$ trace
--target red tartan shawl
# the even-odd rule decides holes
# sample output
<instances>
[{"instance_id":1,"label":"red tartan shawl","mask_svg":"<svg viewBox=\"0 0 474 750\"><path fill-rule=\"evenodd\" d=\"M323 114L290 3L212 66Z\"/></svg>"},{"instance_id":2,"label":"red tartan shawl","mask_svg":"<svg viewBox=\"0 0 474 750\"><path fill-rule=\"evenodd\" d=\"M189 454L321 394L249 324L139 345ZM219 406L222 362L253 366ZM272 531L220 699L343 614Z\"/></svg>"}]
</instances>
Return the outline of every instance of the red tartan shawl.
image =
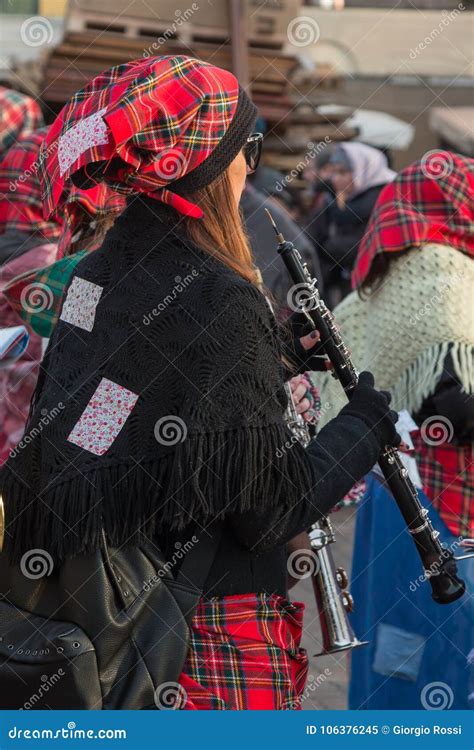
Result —
<instances>
[{"instance_id":1,"label":"red tartan shawl","mask_svg":"<svg viewBox=\"0 0 474 750\"><path fill-rule=\"evenodd\" d=\"M40 234L44 242L56 242L61 234L64 220L56 214L46 221L43 215L41 191L38 174L40 147L48 128L41 128L32 133L18 137L15 145L9 149L0 163L0 235L10 229L30 233L36 232Z\"/></svg>"},{"instance_id":2,"label":"red tartan shawl","mask_svg":"<svg viewBox=\"0 0 474 750\"><path fill-rule=\"evenodd\" d=\"M204 214L200 208L167 189L169 185L191 172L208 158L226 133L237 109L239 94L238 81L232 73L195 59L183 56L164 56L138 60L114 67L96 77L67 103L53 124L44 145L46 156L42 164L41 174L46 215L50 215L61 201L68 179L77 172L76 179L88 179L92 183L104 180L115 190L126 193L141 192L171 205L181 213L198 218Z\"/></svg>"},{"instance_id":3,"label":"red tartan shawl","mask_svg":"<svg viewBox=\"0 0 474 750\"><path fill-rule=\"evenodd\" d=\"M375 257L381 253L397 253L432 242L446 244L470 255L474 255L474 160L448 151L433 151L400 172L394 181L385 186L380 194L373 211L365 234L360 244L352 276L352 287L358 288L367 276Z\"/></svg>"},{"instance_id":4,"label":"red tartan shawl","mask_svg":"<svg viewBox=\"0 0 474 750\"><path fill-rule=\"evenodd\" d=\"M473 445L457 446L453 444L437 441L435 436L425 435L424 440L420 433L412 434L423 490L438 512L441 518L454 536L461 536L470 538L474 536L474 479L472 470L473 454Z\"/></svg>"},{"instance_id":5,"label":"red tartan shawl","mask_svg":"<svg viewBox=\"0 0 474 750\"><path fill-rule=\"evenodd\" d=\"M0 86L0 110L1 114L0 135L0 156L2 156L9 148L13 146L19 137L40 128L43 124L43 118L41 110L37 102L32 98L17 91Z\"/></svg>"}]
</instances>

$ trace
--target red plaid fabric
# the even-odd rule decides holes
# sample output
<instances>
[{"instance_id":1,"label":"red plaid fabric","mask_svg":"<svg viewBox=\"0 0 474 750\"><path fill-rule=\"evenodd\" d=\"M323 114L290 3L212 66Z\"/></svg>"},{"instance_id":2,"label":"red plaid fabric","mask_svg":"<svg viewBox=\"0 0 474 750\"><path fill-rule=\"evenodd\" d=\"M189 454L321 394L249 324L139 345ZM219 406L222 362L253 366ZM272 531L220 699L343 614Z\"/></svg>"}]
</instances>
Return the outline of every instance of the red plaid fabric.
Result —
<instances>
[{"instance_id":1,"label":"red plaid fabric","mask_svg":"<svg viewBox=\"0 0 474 750\"><path fill-rule=\"evenodd\" d=\"M67 180L76 172L96 183L103 179L115 190L126 193L141 192L172 205L182 213L200 218L203 213L198 207L166 189L167 185L195 169L212 153L228 129L237 107L239 92L237 79L231 73L193 58L182 56L165 56L139 60L114 67L98 76L68 102L52 126L44 146L45 156L41 172L46 213L51 214L61 201Z\"/></svg>"},{"instance_id":2,"label":"red plaid fabric","mask_svg":"<svg viewBox=\"0 0 474 750\"><path fill-rule=\"evenodd\" d=\"M6 460L10 451L17 445L23 434L29 410L30 402L37 380L42 353L41 337L30 329L30 338L27 348L19 358L11 366L0 368L0 465ZM43 265L53 262L56 251L56 245L49 243L34 248L2 265L0 269L0 326L5 327L20 325L23 321L10 305L6 296L2 293L4 288L12 279L35 266ZM44 306L45 297L49 295L48 287L27 289L22 308L33 310L35 304Z\"/></svg>"},{"instance_id":3,"label":"red plaid fabric","mask_svg":"<svg viewBox=\"0 0 474 750\"><path fill-rule=\"evenodd\" d=\"M425 443L419 433L411 434L414 444L420 476L425 493L453 535L473 538L474 534L474 499L473 446L460 447L447 443L439 445L430 445Z\"/></svg>"},{"instance_id":4,"label":"red plaid fabric","mask_svg":"<svg viewBox=\"0 0 474 750\"><path fill-rule=\"evenodd\" d=\"M0 163L0 235L9 229L13 229L30 233L37 232L42 236L44 242L54 242L60 237L64 221L56 215L49 220L44 220L41 191L38 174L38 170L40 159L40 147L47 132L47 128L42 128L32 133L19 137L15 145L10 148Z\"/></svg>"},{"instance_id":5,"label":"red plaid fabric","mask_svg":"<svg viewBox=\"0 0 474 750\"><path fill-rule=\"evenodd\" d=\"M431 242L444 243L472 255L474 251L474 160L448 151L433 151L400 172L394 181L385 186L380 194L371 216L365 235L360 244L352 276L353 287L358 288L367 276L375 257L380 253L400 252Z\"/></svg>"},{"instance_id":6,"label":"red plaid fabric","mask_svg":"<svg viewBox=\"0 0 474 750\"><path fill-rule=\"evenodd\" d=\"M277 595L250 594L200 601L191 628L190 650L179 681L181 687L176 708L187 710L272 710L299 709L307 675L308 663L306 653L300 646L304 605L300 603L291 603Z\"/></svg>"},{"instance_id":7,"label":"red plaid fabric","mask_svg":"<svg viewBox=\"0 0 474 750\"><path fill-rule=\"evenodd\" d=\"M41 110L36 101L30 97L13 90L0 86L0 110L1 114L0 137L0 158L13 145L14 145L19 137L35 130L43 126L43 118Z\"/></svg>"},{"instance_id":8,"label":"red plaid fabric","mask_svg":"<svg viewBox=\"0 0 474 750\"><path fill-rule=\"evenodd\" d=\"M44 127L18 139L17 143L11 147L0 163L0 234L11 228L30 233L37 232L41 234L45 242L59 242L57 254L61 257L69 243L71 237L84 214L90 219L99 219L107 213L120 213L125 206L125 198L112 191L103 183L87 191L70 186L67 195L67 201L63 208L62 217L56 212L46 221L43 216L43 206L39 176L39 169L42 158L40 150L49 128Z\"/></svg>"}]
</instances>

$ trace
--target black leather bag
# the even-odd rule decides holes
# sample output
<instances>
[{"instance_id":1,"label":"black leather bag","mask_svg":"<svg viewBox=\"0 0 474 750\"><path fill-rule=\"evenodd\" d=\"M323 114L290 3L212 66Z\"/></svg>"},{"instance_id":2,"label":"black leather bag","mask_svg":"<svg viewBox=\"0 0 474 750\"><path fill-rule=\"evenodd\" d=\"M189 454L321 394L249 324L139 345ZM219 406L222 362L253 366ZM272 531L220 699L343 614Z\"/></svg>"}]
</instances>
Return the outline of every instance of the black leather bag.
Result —
<instances>
[{"instance_id":1,"label":"black leather bag","mask_svg":"<svg viewBox=\"0 0 474 750\"><path fill-rule=\"evenodd\" d=\"M182 554L183 559L177 577L172 576L169 565L157 547L150 543L118 550L109 548L103 535L102 548L92 555L74 557L47 575L36 579L24 574L20 566L11 566L0 553L0 709L155 709L161 707L157 694L160 687L177 681L187 655L189 627L219 542L220 531L207 535ZM29 564L34 571L34 551L30 552ZM40 566L42 550L38 550L36 571Z\"/></svg>"}]
</instances>

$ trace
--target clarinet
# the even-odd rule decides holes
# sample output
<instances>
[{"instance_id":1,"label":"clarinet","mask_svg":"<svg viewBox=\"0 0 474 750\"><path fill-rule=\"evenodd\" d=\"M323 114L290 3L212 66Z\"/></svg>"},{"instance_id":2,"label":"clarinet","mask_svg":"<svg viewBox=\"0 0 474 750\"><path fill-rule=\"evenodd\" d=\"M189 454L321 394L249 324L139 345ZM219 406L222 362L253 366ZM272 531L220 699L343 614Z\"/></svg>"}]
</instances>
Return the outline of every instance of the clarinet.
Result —
<instances>
[{"instance_id":1,"label":"clarinet","mask_svg":"<svg viewBox=\"0 0 474 750\"><path fill-rule=\"evenodd\" d=\"M353 611L354 603L352 595L347 591L348 579L346 571L342 568L336 568L333 558L331 546L336 542L334 530L328 517L322 517L319 521L315 522L308 531L310 546L317 560L317 564L311 576L319 617L323 643L321 652L314 656L321 656L341 652L365 645L366 641L360 642L353 630L347 614ZM285 383L288 400L288 405L284 415L284 419L293 435L305 449L312 440L308 427L302 415L297 412L289 383Z\"/></svg>"},{"instance_id":2,"label":"clarinet","mask_svg":"<svg viewBox=\"0 0 474 750\"><path fill-rule=\"evenodd\" d=\"M397 450L389 445L382 450L378 460L379 467L404 519L422 562L425 575L431 586L433 600L440 604L447 604L455 601L465 593L465 583L457 576L457 567L453 553L442 546L438 538L440 533L433 529L428 512L421 504L415 487L408 475ZM336 325L332 314L321 299L317 287L316 279L312 278L298 251L291 242L286 241L278 229L269 211L265 208L277 237L279 253L296 288L298 299L302 301L300 309L314 329L319 330L321 348L333 365L333 374L340 382L349 399L358 381L358 374Z\"/></svg>"}]
</instances>

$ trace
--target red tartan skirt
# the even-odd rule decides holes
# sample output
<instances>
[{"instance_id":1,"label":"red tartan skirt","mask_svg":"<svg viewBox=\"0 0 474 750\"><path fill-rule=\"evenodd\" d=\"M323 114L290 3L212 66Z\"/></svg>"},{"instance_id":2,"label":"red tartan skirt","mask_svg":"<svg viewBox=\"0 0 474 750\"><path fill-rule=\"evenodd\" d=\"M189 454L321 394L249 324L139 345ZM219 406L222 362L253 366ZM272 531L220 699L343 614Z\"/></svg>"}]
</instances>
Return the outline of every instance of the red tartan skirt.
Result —
<instances>
[{"instance_id":1,"label":"red tartan skirt","mask_svg":"<svg viewBox=\"0 0 474 750\"><path fill-rule=\"evenodd\" d=\"M474 475L472 469L473 450L471 445L467 446L457 446L447 443L443 443L439 445L430 445L423 441L419 433L412 435L421 482L425 493L452 534L456 536L474 537Z\"/></svg>"},{"instance_id":2,"label":"red tartan skirt","mask_svg":"<svg viewBox=\"0 0 474 750\"><path fill-rule=\"evenodd\" d=\"M188 656L178 682L181 686L180 706L181 710L271 710L300 709L301 694L304 690L308 668L307 652L299 646L302 632L303 604L290 602L278 595L247 594L200 601L192 623Z\"/></svg>"}]
</instances>

